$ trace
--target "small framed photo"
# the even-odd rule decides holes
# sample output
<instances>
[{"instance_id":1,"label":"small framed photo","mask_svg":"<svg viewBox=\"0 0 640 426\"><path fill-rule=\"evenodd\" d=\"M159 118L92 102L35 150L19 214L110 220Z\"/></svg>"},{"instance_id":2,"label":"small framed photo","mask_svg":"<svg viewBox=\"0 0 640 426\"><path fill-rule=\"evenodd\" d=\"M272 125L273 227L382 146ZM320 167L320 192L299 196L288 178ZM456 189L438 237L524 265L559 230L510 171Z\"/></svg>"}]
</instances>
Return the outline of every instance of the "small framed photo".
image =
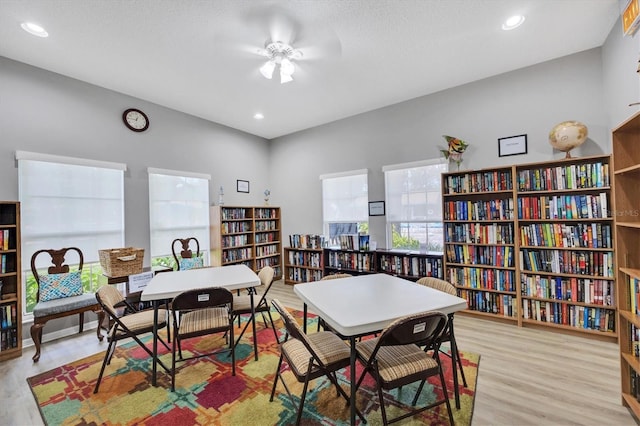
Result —
<instances>
[{"instance_id":1,"label":"small framed photo","mask_svg":"<svg viewBox=\"0 0 640 426\"><path fill-rule=\"evenodd\" d=\"M245 193L249 193L250 192L249 187L249 181L243 180L237 180L237 192Z\"/></svg>"},{"instance_id":2,"label":"small framed photo","mask_svg":"<svg viewBox=\"0 0 640 426\"><path fill-rule=\"evenodd\" d=\"M527 154L527 134L512 136L498 139L499 147L499 157Z\"/></svg>"},{"instance_id":3,"label":"small framed photo","mask_svg":"<svg viewBox=\"0 0 640 426\"><path fill-rule=\"evenodd\" d=\"M385 202L383 201L374 201L368 203L369 211L369 216L384 216L385 214Z\"/></svg>"}]
</instances>

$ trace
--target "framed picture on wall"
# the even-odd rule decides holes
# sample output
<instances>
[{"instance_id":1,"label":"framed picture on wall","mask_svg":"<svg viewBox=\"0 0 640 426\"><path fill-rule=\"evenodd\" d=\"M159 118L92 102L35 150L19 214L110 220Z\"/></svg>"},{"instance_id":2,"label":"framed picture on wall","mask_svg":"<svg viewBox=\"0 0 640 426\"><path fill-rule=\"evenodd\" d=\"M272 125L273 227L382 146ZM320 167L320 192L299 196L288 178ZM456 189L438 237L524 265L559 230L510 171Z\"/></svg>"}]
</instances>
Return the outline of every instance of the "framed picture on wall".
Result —
<instances>
[{"instance_id":1,"label":"framed picture on wall","mask_svg":"<svg viewBox=\"0 0 640 426\"><path fill-rule=\"evenodd\" d=\"M527 154L527 134L512 136L498 139L499 147L499 157Z\"/></svg>"},{"instance_id":2,"label":"framed picture on wall","mask_svg":"<svg viewBox=\"0 0 640 426\"><path fill-rule=\"evenodd\" d=\"M237 180L237 192L245 193L249 193L250 192L249 187L249 181L243 180Z\"/></svg>"},{"instance_id":3,"label":"framed picture on wall","mask_svg":"<svg viewBox=\"0 0 640 426\"><path fill-rule=\"evenodd\" d=\"M375 202L370 202L368 203L369 209L369 216L384 216L385 214L385 202L383 201L373 201Z\"/></svg>"}]
</instances>

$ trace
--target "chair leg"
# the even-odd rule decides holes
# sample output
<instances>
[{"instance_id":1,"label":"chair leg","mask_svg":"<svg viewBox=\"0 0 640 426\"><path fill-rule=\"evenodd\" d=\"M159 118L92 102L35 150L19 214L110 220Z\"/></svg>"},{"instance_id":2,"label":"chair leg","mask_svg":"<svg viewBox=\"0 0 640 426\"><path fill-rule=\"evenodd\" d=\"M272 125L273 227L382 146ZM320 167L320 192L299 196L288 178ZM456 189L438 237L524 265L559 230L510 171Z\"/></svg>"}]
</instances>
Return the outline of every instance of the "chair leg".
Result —
<instances>
[{"instance_id":1,"label":"chair leg","mask_svg":"<svg viewBox=\"0 0 640 426\"><path fill-rule=\"evenodd\" d=\"M450 404L444 376L441 366L439 367L439 371L440 379L442 384L444 399L447 409L449 420L451 426L454 426L454 421L452 413L452 409Z\"/></svg>"},{"instance_id":2,"label":"chair leg","mask_svg":"<svg viewBox=\"0 0 640 426\"><path fill-rule=\"evenodd\" d=\"M272 402L274 397L275 391L279 376L280 376L280 371L283 359L283 355L281 353L279 360L276 370L276 373L272 390L270 397L270 402Z\"/></svg>"},{"instance_id":3,"label":"chair leg","mask_svg":"<svg viewBox=\"0 0 640 426\"><path fill-rule=\"evenodd\" d=\"M98 318L98 325L97 330L96 330L99 341L103 341L104 336L102 335L101 331L103 323L105 319L105 312L101 309L97 311L95 311L95 312Z\"/></svg>"},{"instance_id":4,"label":"chair leg","mask_svg":"<svg viewBox=\"0 0 640 426\"><path fill-rule=\"evenodd\" d=\"M301 419L305 400L309 382L309 375L305 376L305 381L303 387L302 393L300 399L296 421L296 426L300 424ZM308 371L312 371L313 359L310 359L307 372Z\"/></svg>"},{"instance_id":5,"label":"chair leg","mask_svg":"<svg viewBox=\"0 0 640 426\"><path fill-rule=\"evenodd\" d=\"M79 333L80 335L83 331L84 327L84 312L80 312L79 315Z\"/></svg>"},{"instance_id":6,"label":"chair leg","mask_svg":"<svg viewBox=\"0 0 640 426\"><path fill-rule=\"evenodd\" d=\"M176 350L177 340L178 340L174 334L174 339L172 343L172 355L171 376L171 391L174 392L175 390L175 381L176 359Z\"/></svg>"},{"instance_id":7,"label":"chair leg","mask_svg":"<svg viewBox=\"0 0 640 426\"><path fill-rule=\"evenodd\" d=\"M108 363L108 359L110 361L111 356L113 352L113 345L114 347L116 342L117 341L113 340L109 342L109 345L105 353L105 355L97 381L96 385L93 392L95 394L98 392L101 381L105 368Z\"/></svg>"},{"instance_id":8,"label":"chair leg","mask_svg":"<svg viewBox=\"0 0 640 426\"><path fill-rule=\"evenodd\" d=\"M32 359L34 362L38 362L39 358L40 358L41 348L42 330L45 324L36 322L38 320L34 320L34 324L30 327L30 333L36 349L36 351Z\"/></svg>"}]
</instances>

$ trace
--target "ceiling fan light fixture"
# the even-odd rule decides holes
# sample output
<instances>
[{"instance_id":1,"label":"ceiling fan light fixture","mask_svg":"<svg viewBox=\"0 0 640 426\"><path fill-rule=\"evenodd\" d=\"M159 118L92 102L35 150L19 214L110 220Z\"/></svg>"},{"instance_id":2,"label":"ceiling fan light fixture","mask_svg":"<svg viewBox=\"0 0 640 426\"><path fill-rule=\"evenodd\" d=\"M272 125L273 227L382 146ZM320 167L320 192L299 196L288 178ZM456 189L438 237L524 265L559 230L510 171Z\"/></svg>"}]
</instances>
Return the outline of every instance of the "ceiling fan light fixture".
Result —
<instances>
[{"instance_id":1,"label":"ceiling fan light fixture","mask_svg":"<svg viewBox=\"0 0 640 426\"><path fill-rule=\"evenodd\" d=\"M267 79L271 79L273 75L273 73L275 69L276 63L271 59L265 63L260 69L261 74Z\"/></svg>"},{"instance_id":2,"label":"ceiling fan light fixture","mask_svg":"<svg viewBox=\"0 0 640 426\"><path fill-rule=\"evenodd\" d=\"M281 84L282 84L293 81L292 75L284 73L281 69L280 76L280 80Z\"/></svg>"}]
</instances>

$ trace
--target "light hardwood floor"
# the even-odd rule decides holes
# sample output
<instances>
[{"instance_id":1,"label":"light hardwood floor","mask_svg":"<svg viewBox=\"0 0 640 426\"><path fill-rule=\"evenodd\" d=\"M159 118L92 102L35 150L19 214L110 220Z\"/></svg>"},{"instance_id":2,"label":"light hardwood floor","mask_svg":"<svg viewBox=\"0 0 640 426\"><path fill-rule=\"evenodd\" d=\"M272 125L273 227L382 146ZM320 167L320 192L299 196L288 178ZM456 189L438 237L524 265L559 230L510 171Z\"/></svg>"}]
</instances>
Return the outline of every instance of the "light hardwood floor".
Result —
<instances>
[{"instance_id":1,"label":"light hardwood floor","mask_svg":"<svg viewBox=\"0 0 640 426\"><path fill-rule=\"evenodd\" d=\"M459 346L463 350L481 354L473 421L473 425L636 425L635 421L621 404L618 350L615 344L534 329L520 328L510 325L460 315L456 317L456 333ZM21 358L0 363L0 377L2 381L0 388L0 425L39 425L43 424L33 397L26 382L26 378L91 354L104 351L106 343L99 343L93 331L89 330L81 335L44 343L40 363L32 364L33 347L26 347ZM280 281L273 284L270 295L290 307L302 310L302 303L293 292L293 288Z\"/></svg>"}]
</instances>

